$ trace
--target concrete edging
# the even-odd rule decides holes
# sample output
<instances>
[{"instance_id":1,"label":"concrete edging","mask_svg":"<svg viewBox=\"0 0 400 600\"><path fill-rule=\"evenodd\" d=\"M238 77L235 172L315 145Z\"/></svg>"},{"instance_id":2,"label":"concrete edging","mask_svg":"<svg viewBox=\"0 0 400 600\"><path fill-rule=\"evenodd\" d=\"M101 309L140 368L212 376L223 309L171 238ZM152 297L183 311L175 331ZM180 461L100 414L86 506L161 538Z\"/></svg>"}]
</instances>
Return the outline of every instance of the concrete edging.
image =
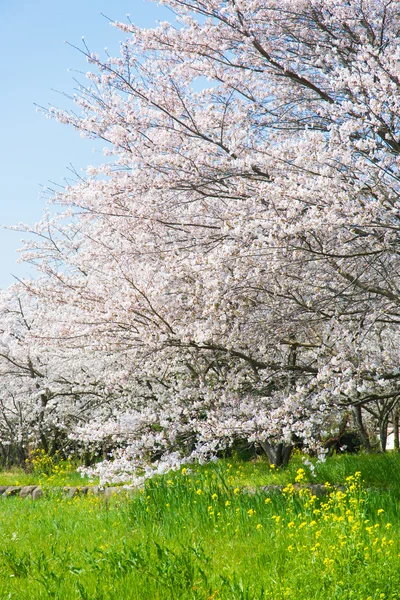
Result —
<instances>
[{"instance_id":1,"label":"concrete edging","mask_svg":"<svg viewBox=\"0 0 400 600\"><path fill-rule=\"evenodd\" d=\"M93 486L84 486L80 487L76 486L69 486L49 488L43 488L42 486L32 485L30 486L0 486L0 496L5 498L10 497L30 498L36 500L50 493L58 493L70 498L81 495L90 495L103 496L106 498L110 497L122 492L129 493L137 492L136 488L127 486L111 487L106 487L97 485Z\"/></svg>"}]
</instances>

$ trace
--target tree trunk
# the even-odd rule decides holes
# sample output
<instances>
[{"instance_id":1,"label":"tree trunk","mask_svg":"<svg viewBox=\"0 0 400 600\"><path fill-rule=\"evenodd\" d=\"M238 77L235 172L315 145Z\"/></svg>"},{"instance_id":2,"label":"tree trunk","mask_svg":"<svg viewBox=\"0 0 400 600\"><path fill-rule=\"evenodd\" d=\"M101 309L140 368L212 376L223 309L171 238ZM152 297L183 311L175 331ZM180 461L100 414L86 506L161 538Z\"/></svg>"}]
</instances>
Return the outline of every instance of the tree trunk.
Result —
<instances>
[{"instance_id":1,"label":"tree trunk","mask_svg":"<svg viewBox=\"0 0 400 600\"><path fill-rule=\"evenodd\" d=\"M388 421L388 417L384 417L381 421L379 425L379 430L380 444L382 452L386 452L387 440Z\"/></svg>"},{"instance_id":2,"label":"tree trunk","mask_svg":"<svg viewBox=\"0 0 400 600\"><path fill-rule=\"evenodd\" d=\"M286 466L289 462L293 449L293 445L289 444L289 445L283 443L273 444L266 440L259 443L267 456L270 463L277 467Z\"/></svg>"},{"instance_id":3,"label":"tree trunk","mask_svg":"<svg viewBox=\"0 0 400 600\"><path fill-rule=\"evenodd\" d=\"M354 413L356 426L359 434L361 443L363 447L366 452L371 452L371 446L369 438L364 426L362 418L362 410L361 405L354 406Z\"/></svg>"},{"instance_id":4,"label":"tree trunk","mask_svg":"<svg viewBox=\"0 0 400 600\"><path fill-rule=\"evenodd\" d=\"M393 423L394 443L394 449L399 452L399 414L397 410L395 410L393 419Z\"/></svg>"}]
</instances>

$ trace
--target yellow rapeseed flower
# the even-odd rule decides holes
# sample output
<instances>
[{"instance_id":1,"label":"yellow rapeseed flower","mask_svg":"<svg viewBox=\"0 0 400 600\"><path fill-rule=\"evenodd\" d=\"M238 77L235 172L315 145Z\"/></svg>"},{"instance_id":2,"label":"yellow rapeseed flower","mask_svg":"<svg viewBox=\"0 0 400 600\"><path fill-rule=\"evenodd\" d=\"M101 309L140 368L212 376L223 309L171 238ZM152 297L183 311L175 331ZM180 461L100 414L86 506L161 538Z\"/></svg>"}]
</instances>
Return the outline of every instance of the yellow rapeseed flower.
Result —
<instances>
[{"instance_id":1,"label":"yellow rapeseed flower","mask_svg":"<svg viewBox=\"0 0 400 600\"><path fill-rule=\"evenodd\" d=\"M330 567L334 564L334 560L330 558L326 558L323 560L323 564L327 567L329 568Z\"/></svg>"},{"instance_id":2,"label":"yellow rapeseed flower","mask_svg":"<svg viewBox=\"0 0 400 600\"><path fill-rule=\"evenodd\" d=\"M281 518L279 515L274 515L273 514L272 519L274 519L276 523L277 524L280 522Z\"/></svg>"},{"instance_id":3,"label":"yellow rapeseed flower","mask_svg":"<svg viewBox=\"0 0 400 600\"><path fill-rule=\"evenodd\" d=\"M293 484L289 483L289 485L288 483L284 489L283 487L283 493L285 494L292 495L294 492L294 488Z\"/></svg>"}]
</instances>

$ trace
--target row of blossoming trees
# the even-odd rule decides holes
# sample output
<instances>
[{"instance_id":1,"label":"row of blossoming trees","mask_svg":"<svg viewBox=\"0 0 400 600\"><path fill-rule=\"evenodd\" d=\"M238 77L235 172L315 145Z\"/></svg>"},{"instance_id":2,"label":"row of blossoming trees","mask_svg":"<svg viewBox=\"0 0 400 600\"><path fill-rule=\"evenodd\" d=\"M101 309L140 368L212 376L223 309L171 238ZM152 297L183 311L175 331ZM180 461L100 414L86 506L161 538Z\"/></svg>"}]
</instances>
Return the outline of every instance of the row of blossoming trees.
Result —
<instances>
[{"instance_id":1,"label":"row of blossoming trees","mask_svg":"<svg viewBox=\"0 0 400 600\"><path fill-rule=\"evenodd\" d=\"M259 444L276 464L286 461L294 442L313 448L347 420L358 430L364 448L369 448L374 427L384 450L389 423L396 425L400 391L400 182L400 1L391 0L166 0L176 19L147 31L129 23L112 23L126 35L119 56L102 59L84 49L92 70L76 95L73 113L50 108L48 115L75 128L83 135L107 141L105 164L87 169L86 177L53 198L59 213L53 211L29 232L36 234L24 247L24 259L34 264L41 275L4 292L2 302L0 441L3 455L17 457L32 443L39 443L47 449L77 445L103 448L109 458L96 467L106 481L164 470L189 460L209 458L238 438Z\"/></svg>"}]
</instances>

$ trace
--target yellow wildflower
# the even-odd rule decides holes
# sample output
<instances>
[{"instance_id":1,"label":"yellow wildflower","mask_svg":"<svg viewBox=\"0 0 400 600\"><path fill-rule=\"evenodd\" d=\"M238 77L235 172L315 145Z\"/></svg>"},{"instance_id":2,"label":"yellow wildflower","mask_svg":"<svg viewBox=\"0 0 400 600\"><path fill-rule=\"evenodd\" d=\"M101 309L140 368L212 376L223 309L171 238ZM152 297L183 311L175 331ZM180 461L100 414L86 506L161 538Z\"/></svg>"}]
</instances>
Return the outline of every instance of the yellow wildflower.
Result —
<instances>
[{"instance_id":1,"label":"yellow wildflower","mask_svg":"<svg viewBox=\"0 0 400 600\"><path fill-rule=\"evenodd\" d=\"M295 482L299 483L303 481L305 478L305 470L301 468L300 467L297 471L297 474L295 478Z\"/></svg>"}]
</instances>

